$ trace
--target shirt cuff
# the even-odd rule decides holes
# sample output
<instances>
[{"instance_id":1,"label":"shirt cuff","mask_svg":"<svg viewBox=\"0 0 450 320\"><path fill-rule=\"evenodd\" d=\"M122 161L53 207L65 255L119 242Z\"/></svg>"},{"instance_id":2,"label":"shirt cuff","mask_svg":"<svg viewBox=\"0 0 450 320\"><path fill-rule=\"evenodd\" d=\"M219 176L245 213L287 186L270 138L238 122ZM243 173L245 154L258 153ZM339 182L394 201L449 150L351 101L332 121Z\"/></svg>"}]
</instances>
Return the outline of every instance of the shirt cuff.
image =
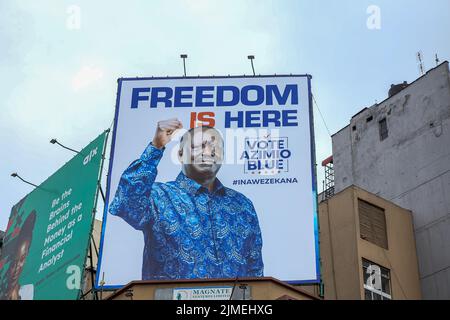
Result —
<instances>
[{"instance_id":1,"label":"shirt cuff","mask_svg":"<svg viewBox=\"0 0 450 320\"><path fill-rule=\"evenodd\" d=\"M159 149L157 148L150 142L150 143L144 151L142 155L141 156L141 160L146 161L144 162L153 161L158 161L162 158L165 148Z\"/></svg>"}]
</instances>

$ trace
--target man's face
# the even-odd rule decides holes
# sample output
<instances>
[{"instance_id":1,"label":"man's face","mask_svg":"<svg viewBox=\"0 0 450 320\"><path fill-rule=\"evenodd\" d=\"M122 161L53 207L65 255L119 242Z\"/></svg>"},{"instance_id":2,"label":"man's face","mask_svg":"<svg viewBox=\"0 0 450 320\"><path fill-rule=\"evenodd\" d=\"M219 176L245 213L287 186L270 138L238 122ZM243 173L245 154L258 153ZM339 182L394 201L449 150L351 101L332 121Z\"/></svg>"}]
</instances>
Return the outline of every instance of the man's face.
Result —
<instances>
[{"instance_id":1,"label":"man's face","mask_svg":"<svg viewBox=\"0 0 450 320\"><path fill-rule=\"evenodd\" d=\"M223 141L218 131L214 129L209 129L195 128L192 136L188 135L188 140L184 142L179 159L183 166L185 173L191 178L211 177L216 175L220 168L222 163L224 154L223 147Z\"/></svg>"},{"instance_id":2,"label":"man's face","mask_svg":"<svg viewBox=\"0 0 450 320\"><path fill-rule=\"evenodd\" d=\"M18 255L12 266L12 271L11 269L12 274L11 277L13 281L17 281L20 276L21 273L25 263L26 258L28 254L30 243L29 241L25 241L20 244L17 254L19 254Z\"/></svg>"}]
</instances>

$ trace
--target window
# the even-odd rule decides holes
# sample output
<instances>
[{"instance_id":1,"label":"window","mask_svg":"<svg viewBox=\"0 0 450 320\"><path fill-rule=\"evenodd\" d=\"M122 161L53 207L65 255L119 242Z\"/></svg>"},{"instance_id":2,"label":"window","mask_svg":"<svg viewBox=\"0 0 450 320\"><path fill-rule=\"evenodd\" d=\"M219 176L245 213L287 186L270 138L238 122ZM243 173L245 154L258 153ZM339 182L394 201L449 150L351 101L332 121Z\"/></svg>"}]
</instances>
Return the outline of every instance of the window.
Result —
<instances>
[{"instance_id":1,"label":"window","mask_svg":"<svg viewBox=\"0 0 450 320\"><path fill-rule=\"evenodd\" d=\"M386 225L386 221L384 209L380 208L358 198L359 223L360 225L360 237L363 239L381 247L388 250L388 243Z\"/></svg>"},{"instance_id":2,"label":"window","mask_svg":"<svg viewBox=\"0 0 450 320\"><path fill-rule=\"evenodd\" d=\"M392 300L391 292L390 275L390 270L367 260L363 258L363 268L364 288L365 300Z\"/></svg>"},{"instance_id":3,"label":"window","mask_svg":"<svg viewBox=\"0 0 450 320\"><path fill-rule=\"evenodd\" d=\"M388 136L388 131L387 122L386 118L383 118L383 119L379 121L379 131L380 139L381 141L385 140Z\"/></svg>"}]
</instances>

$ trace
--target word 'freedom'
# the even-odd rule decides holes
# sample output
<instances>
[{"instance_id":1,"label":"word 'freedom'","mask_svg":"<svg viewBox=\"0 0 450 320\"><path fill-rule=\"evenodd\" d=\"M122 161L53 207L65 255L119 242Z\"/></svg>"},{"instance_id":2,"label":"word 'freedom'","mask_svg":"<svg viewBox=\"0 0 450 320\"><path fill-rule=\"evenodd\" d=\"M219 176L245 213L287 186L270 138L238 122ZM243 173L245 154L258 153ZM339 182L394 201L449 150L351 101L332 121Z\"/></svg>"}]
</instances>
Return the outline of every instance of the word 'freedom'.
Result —
<instances>
[{"instance_id":1,"label":"word 'freedom'","mask_svg":"<svg viewBox=\"0 0 450 320\"><path fill-rule=\"evenodd\" d=\"M280 105L298 105L298 86L294 84L289 84L284 87L282 93L277 85L268 85L264 86L254 85L248 85L241 88L234 86L202 86L162 87L145 87L132 89L131 108L138 108L140 101L147 101L150 108L165 107L165 108L178 107L224 107L235 106L241 104L247 106L258 106L262 105L271 106L275 104Z\"/></svg>"},{"instance_id":2,"label":"word 'freedom'","mask_svg":"<svg viewBox=\"0 0 450 320\"><path fill-rule=\"evenodd\" d=\"M230 107L239 105L250 106L283 106L287 105L291 106L299 104L298 86L294 84L288 84L281 88L276 85L267 85L263 86L255 85L248 85L241 88L234 86L202 86L158 87L148 87L132 88L131 105L131 109L136 109L139 107L161 108L212 107ZM240 128L245 127L268 127L270 123L276 127L285 126L297 126L297 109L292 110L266 110L258 111L254 110L233 112L225 111L225 128L236 127ZM214 117L214 113L210 112L202 112L198 113L204 117ZM209 121L214 123L214 119Z\"/></svg>"}]
</instances>

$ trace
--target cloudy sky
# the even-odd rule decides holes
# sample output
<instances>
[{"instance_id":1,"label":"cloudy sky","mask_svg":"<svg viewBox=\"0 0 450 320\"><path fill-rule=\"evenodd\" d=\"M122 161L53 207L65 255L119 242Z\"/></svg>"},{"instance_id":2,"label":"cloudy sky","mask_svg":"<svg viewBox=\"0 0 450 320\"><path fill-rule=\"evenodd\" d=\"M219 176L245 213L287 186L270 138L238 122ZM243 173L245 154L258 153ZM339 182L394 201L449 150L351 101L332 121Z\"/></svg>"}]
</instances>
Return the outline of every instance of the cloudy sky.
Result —
<instances>
[{"instance_id":1,"label":"cloudy sky","mask_svg":"<svg viewBox=\"0 0 450 320\"><path fill-rule=\"evenodd\" d=\"M307 73L313 76L313 92L326 123L328 131L315 106L315 126L318 163L331 154L331 135L349 123L350 117L364 107L385 99L391 83L415 80L419 74L415 53L420 50L423 54L426 69L435 66L434 57L437 52L441 61L450 60L450 2L446 0L420 1L416 0L378 1L353 0L331 1L204 0L126 1L120 1L0 0L0 151L0 231L5 229L12 206L30 191L31 187L9 176L16 171L24 178L38 185L72 157L73 153L50 144L49 139L54 138L73 148L80 149L112 124L118 78L136 76L181 76L183 71L179 53L188 53L187 75L235 75L250 74L252 70L246 55L254 54L256 72L260 74ZM319 165L319 191L324 171Z\"/></svg>"}]
</instances>

